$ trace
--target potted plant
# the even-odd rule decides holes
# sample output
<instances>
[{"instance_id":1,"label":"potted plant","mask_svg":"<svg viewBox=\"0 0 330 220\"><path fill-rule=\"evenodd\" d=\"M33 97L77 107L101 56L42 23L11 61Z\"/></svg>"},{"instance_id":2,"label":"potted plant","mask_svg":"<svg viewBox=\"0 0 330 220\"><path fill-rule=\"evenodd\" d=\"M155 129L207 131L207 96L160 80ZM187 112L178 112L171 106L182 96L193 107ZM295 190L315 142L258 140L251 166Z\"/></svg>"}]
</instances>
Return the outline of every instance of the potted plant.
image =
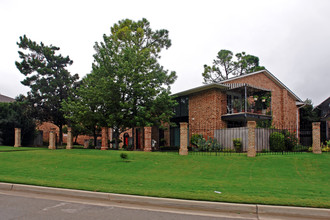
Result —
<instances>
[{"instance_id":1,"label":"potted plant","mask_svg":"<svg viewBox=\"0 0 330 220\"><path fill-rule=\"evenodd\" d=\"M233 105L234 113L237 113L241 111L241 106L242 108L241 101L239 99L235 99L233 102Z\"/></svg>"}]
</instances>

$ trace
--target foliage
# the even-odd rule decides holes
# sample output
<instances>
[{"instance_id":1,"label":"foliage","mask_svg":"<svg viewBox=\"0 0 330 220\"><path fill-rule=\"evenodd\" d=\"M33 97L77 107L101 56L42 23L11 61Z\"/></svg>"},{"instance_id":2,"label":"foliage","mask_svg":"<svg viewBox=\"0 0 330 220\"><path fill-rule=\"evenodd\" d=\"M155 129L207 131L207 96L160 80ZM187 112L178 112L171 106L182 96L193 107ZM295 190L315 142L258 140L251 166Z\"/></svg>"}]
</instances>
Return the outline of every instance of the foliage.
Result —
<instances>
[{"instance_id":1,"label":"foliage","mask_svg":"<svg viewBox=\"0 0 330 220\"><path fill-rule=\"evenodd\" d=\"M95 53L92 73L85 78L82 85L78 90L76 99L70 101L65 107L67 117L74 118L77 111L80 116L76 120L89 120L101 126L105 126L113 128L115 138L118 139L120 133L124 132L128 128L158 125L168 122L173 113L173 108L177 102L170 95L170 85L174 83L177 74L174 71L170 72L162 67L158 62L162 49L168 49L171 45L167 30L159 30L153 31L150 27L150 23L145 19L136 22L128 19L125 19L112 26L110 35L103 35L103 41L94 45ZM79 108L74 110L77 105Z\"/></svg>"},{"instance_id":2,"label":"foliage","mask_svg":"<svg viewBox=\"0 0 330 220\"><path fill-rule=\"evenodd\" d=\"M14 128L21 128L21 136L22 146L31 144L34 139L35 135L35 130L36 126L34 121L28 114L26 110L26 104L21 102L14 102L10 103L0 103L0 138L2 143L6 145L14 145L15 133Z\"/></svg>"},{"instance_id":3,"label":"foliage","mask_svg":"<svg viewBox=\"0 0 330 220\"><path fill-rule=\"evenodd\" d=\"M20 97L28 102L32 117L42 122L48 121L52 122L60 128L60 146L62 143L62 126L67 123L61 110L61 103L71 95L74 84L79 78L77 74L72 76L66 69L67 65L72 65L73 61L68 56L64 58L61 54L57 55L56 53L61 48L50 45L51 46L45 46L42 42L39 44L29 39L24 35L17 44L24 52L18 50L20 61L21 62L15 61L16 66L19 70L26 78L21 83L26 86L30 87L31 90L27 93L27 97Z\"/></svg>"},{"instance_id":4,"label":"foliage","mask_svg":"<svg viewBox=\"0 0 330 220\"><path fill-rule=\"evenodd\" d=\"M197 147L193 149L196 151L221 151L222 149L222 147L215 138L209 137L207 138L209 139L202 138L197 141Z\"/></svg>"},{"instance_id":5,"label":"foliage","mask_svg":"<svg viewBox=\"0 0 330 220\"><path fill-rule=\"evenodd\" d=\"M204 71L202 74L205 84L210 83L219 82L228 79L230 75L234 75L238 76L243 75L260 70L265 69L263 66L259 66L259 58L255 56L247 54L244 52L235 54L236 60L233 60L233 55L232 51L222 49L219 51L215 60L213 60L213 66L204 65Z\"/></svg>"},{"instance_id":6,"label":"foliage","mask_svg":"<svg viewBox=\"0 0 330 220\"><path fill-rule=\"evenodd\" d=\"M269 141L270 146L270 150L274 152L280 152L285 150L285 138L283 134L279 132L272 132L274 133L270 134Z\"/></svg>"},{"instance_id":7,"label":"foliage","mask_svg":"<svg viewBox=\"0 0 330 220\"><path fill-rule=\"evenodd\" d=\"M236 152L242 152L242 143L241 138L234 138L233 140L233 144Z\"/></svg>"},{"instance_id":8,"label":"foliage","mask_svg":"<svg viewBox=\"0 0 330 220\"><path fill-rule=\"evenodd\" d=\"M330 152L330 147L328 146L322 146L321 151L324 152Z\"/></svg>"},{"instance_id":9,"label":"foliage","mask_svg":"<svg viewBox=\"0 0 330 220\"><path fill-rule=\"evenodd\" d=\"M128 159L128 154L126 153L121 153L120 156L120 158L124 160Z\"/></svg>"},{"instance_id":10,"label":"foliage","mask_svg":"<svg viewBox=\"0 0 330 220\"><path fill-rule=\"evenodd\" d=\"M258 120L256 123L256 127L259 128L273 128L272 121L273 120Z\"/></svg>"},{"instance_id":11,"label":"foliage","mask_svg":"<svg viewBox=\"0 0 330 220\"><path fill-rule=\"evenodd\" d=\"M300 109L300 128L303 129L312 129L312 123L315 122L320 121L320 119L318 109L314 109L313 107L312 100L307 98L304 102L306 105L301 108Z\"/></svg>"},{"instance_id":12,"label":"foliage","mask_svg":"<svg viewBox=\"0 0 330 220\"><path fill-rule=\"evenodd\" d=\"M292 150L294 152L307 152L308 150L308 146L305 146L298 144L294 146Z\"/></svg>"},{"instance_id":13,"label":"foliage","mask_svg":"<svg viewBox=\"0 0 330 220\"><path fill-rule=\"evenodd\" d=\"M290 132L287 130L283 130L282 133L284 135L285 149L287 151L292 151L294 147L298 144L298 140L295 133Z\"/></svg>"},{"instance_id":14,"label":"foliage","mask_svg":"<svg viewBox=\"0 0 330 220\"><path fill-rule=\"evenodd\" d=\"M197 146L199 140L203 138L203 135L201 134L192 134L191 138L190 139L191 144L195 146Z\"/></svg>"}]
</instances>

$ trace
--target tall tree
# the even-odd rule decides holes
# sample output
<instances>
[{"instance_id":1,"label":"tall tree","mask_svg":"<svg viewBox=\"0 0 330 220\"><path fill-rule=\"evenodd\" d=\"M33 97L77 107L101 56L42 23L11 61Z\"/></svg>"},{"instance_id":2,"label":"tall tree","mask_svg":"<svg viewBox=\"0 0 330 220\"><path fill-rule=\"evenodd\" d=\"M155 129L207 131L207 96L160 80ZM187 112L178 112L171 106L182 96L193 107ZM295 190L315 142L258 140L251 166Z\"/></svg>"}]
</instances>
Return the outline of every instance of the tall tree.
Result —
<instances>
[{"instance_id":1,"label":"tall tree","mask_svg":"<svg viewBox=\"0 0 330 220\"><path fill-rule=\"evenodd\" d=\"M84 100L95 104L99 117L99 125L113 128L116 137L127 128L160 124L160 121L167 122L172 114L173 107L176 102L170 95L170 85L176 80L176 73L164 69L158 62L162 48L168 49L171 45L167 30L152 30L147 19L136 21L125 19L112 26L110 35L103 35L103 42L96 43L94 47L96 52L94 56L93 71L88 78L86 86L80 89L87 92L79 92L79 100L84 103Z\"/></svg>"},{"instance_id":2,"label":"tall tree","mask_svg":"<svg viewBox=\"0 0 330 220\"><path fill-rule=\"evenodd\" d=\"M205 84L210 83L219 82L228 79L230 75L238 76L243 75L260 70L265 69L263 66L259 66L259 58L255 56L247 54L244 52L235 54L236 60L233 59L233 55L232 51L222 49L224 50L219 51L215 60L213 60L213 66L204 65L204 71L202 74Z\"/></svg>"},{"instance_id":3,"label":"tall tree","mask_svg":"<svg viewBox=\"0 0 330 220\"><path fill-rule=\"evenodd\" d=\"M61 110L61 104L63 100L67 99L71 92L75 82L79 78L77 74L72 76L66 69L67 65L72 65L73 61L68 56L64 57L60 54L55 54L61 48L50 45L48 46L43 44L42 42L39 44L29 39L24 35L17 44L24 51L18 51L20 60L15 62L16 66L23 75L27 76L21 83L26 86L29 86L31 90L27 94L27 99L30 104L34 117L41 122L49 121L52 122L59 127L60 133L59 141L62 145L62 127L66 122L66 121Z\"/></svg>"},{"instance_id":4,"label":"tall tree","mask_svg":"<svg viewBox=\"0 0 330 220\"><path fill-rule=\"evenodd\" d=\"M304 102L306 104L300 110L300 128L303 129L312 129L312 123L315 122L320 121L319 112L319 110L318 109L314 109L313 106L312 100L307 98Z\"/></svg>"}]
</instances>

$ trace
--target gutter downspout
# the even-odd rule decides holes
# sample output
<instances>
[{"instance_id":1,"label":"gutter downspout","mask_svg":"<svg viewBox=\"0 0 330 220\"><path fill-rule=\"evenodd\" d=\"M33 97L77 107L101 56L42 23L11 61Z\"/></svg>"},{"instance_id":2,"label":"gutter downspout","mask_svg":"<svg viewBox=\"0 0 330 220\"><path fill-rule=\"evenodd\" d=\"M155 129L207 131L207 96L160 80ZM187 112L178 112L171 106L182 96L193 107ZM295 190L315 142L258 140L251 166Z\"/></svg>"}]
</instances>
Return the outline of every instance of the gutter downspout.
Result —
<instances>
[{"instance_id":1,"label":"gutter downspout","mask_svg":"<svg viewBox=\"0 0 330 220\"><path fill-rule=\"evenodd\" d=\"M298 140L299 138L299 125L298 121L299 109L307 105L305 102L303 105L297 108L296 121L296 132L297 130L296 136Z\"/></svg>"}]
</instances>

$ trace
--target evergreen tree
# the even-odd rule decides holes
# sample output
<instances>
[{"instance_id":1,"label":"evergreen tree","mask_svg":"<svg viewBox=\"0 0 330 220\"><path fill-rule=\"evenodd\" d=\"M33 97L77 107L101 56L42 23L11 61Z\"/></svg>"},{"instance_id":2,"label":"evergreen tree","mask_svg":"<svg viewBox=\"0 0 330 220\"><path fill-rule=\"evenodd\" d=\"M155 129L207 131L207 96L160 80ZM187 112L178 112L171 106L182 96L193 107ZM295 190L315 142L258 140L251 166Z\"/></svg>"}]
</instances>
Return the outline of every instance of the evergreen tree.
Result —
<instances>
[{"instance_id":1,"label":"evergreen tree","mask_svg":"<svg viewBox=\"0 0 330 220\"><path fill-rule=\"evenodd\" d=\"M60 54L55 54L60 48L51 45L46 47L42 42L39 44L29 39L24 35L17 44L24 51L18 51L20 60L20 62L16 61L15 63L20 72L27 77L21 82L24 86L29 86L31 90L27 94L27 100L30 105L34 118L42 122L48 121L53 123L59 127L60 133L59 141L62 145L62 126L67 123L61 110L61 104L63 100L67 99L70 95L75 82L79 78L77 74L72 76L66 69L67 65L72 65L73 61L68 56L64 57Z\"/></svg>"},{"instance_id":2,"label":"evergreen tree","mask_svg":"<svg viewBox=\"0 0 330 220\"><path fill-rule=\"evenodd\" d=\"M259 58L255 56L247 54L244 52L235 54L236 60L233 59L233 55L232 51L226 50L220 50L217 55L216 59L213 62L213 66L204 65L204 71L202 74L205 84L219 82L228 79L230 75L237 76L245 75L246 74L264 69L266 69L262 66L259 66Z\"/></svg>"}]
</instances>

